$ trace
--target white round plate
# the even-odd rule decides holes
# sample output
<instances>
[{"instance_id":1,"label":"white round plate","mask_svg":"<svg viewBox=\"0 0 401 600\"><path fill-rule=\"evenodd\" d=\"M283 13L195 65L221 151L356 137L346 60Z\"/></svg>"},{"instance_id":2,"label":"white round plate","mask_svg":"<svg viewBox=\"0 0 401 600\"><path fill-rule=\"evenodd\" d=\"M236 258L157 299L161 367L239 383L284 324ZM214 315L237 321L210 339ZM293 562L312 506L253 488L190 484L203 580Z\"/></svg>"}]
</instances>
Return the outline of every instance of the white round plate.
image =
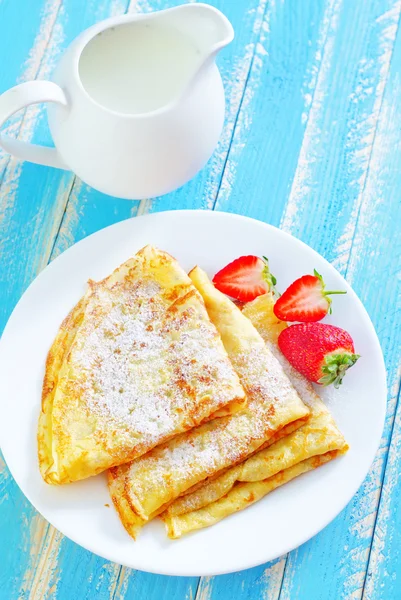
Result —
<instances>
[{"instance_id":1,"label":"white round plate","mask_svg":"<svg viewBox=\"0 0 401 600\"><path fill-rule=\"evenodd\" d=\"M74 245L47 267L31 285L16 307L6 327L0 346L0 440L5 459L13 476L27 498L50 523L78 544L103 557L129 567L169 575L213 575L245 569L275 558L307 541L336 517L354 495L367 473L379 444L385 415L386 389L385 369L379 342L369 317L356 295L335 269L307 245L276 228L248 218L219 212L195 211L171 211L128 220L102 230ZM356 366L349 371L340 390L329 389L320 391L350 445L348 454L279 488L251 507L227 518L218 524L174 541L168 540L161 522L154 522L145 527L138 541L134 542L125 531L111 503L104 474L78 483L57 487L45 484L41 478L37 463L36 434L46 354L64 317L83 294L87 280L103 278L146 244L153 244L175 256L187 271L198 263L211 275L235 258L245 254L269 256L271 271L277 276L279 289L284 290L293 280L315 268L324 276L328 289L346 289L348 294L334 299L334 314L326 320L347 329L354 339L356 351L362 355Z\"/></svg>"}]
</instances>

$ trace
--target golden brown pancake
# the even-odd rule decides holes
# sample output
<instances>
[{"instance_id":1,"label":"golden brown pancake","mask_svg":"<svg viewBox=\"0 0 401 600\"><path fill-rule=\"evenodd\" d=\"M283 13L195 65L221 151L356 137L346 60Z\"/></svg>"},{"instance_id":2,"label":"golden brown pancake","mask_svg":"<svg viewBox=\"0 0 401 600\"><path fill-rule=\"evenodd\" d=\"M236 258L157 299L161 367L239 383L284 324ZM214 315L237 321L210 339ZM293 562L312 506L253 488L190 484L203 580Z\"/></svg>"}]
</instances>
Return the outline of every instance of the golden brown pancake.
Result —
<instances>
[{"instance_id":1,"label":"golden brown pancake","mask_svg":"<svg viewBox=\"0 0 401 600\"><path fill-rule=\"evenodd\" d=\"M249 317L277 358L303 401L310 409L311 415L308 421L294 432L285 431L286 436L276 436L275 443L259 451L242 463L227 470L218 477L205 482L195 490L182 496L168 506L162 517L165 522L169 537L177 538L186 533L212 525L231 514L245 508L288 481L331 460L347 451L348 446L328 410L316 393L312 385L289 364L277 348L277 336L286 325L275 318L273 311L274 300L268 293L243 308L243 314Z\"/></svg>"},{"instance_id":2,"label":"golden brown pancake","mask_svg":"<svg viewBox=\"0 0 401 600\"><path fill-rule=\"evenodd\" d=\"M202 298L187 275L170 255L148 246L113 272L110 276L98 283L91 281L87 293L62 324L48 355L42 395L42 409L39 420L38 441L40 470L45 481L54 484L70 482L94 475L110 467L126 463L145 453L155 446L217 415L231 414L246 405L246 396L215 327L210 321Z\"/></svg>"},{"instance_id":3,"label":"golden brown pancake","mask_svg":"<svg viewBox=\"0 0 401 600\"><path fill-rule=\"evenodd\" d=\"M128 468L112 469L108 480L115 491L113 499L122 520L128 531L133 534L129 521L134 517L131 513L127 516L127 506L145 522L159 513L171 502L206 479L216 476L239 463L265 445L278 438L281 431L293 430L302 425L309 416L309 411L303 403L279 363L247 317L224 295L219 292L200 269L196 268L189 275L205 302L209 316L219 332L230 359L248 396L248 406L243 412L212 421L178 436L154 449L131 463ZM124 482L115 482L122 478Z\"/></svg>"}]
</instances>

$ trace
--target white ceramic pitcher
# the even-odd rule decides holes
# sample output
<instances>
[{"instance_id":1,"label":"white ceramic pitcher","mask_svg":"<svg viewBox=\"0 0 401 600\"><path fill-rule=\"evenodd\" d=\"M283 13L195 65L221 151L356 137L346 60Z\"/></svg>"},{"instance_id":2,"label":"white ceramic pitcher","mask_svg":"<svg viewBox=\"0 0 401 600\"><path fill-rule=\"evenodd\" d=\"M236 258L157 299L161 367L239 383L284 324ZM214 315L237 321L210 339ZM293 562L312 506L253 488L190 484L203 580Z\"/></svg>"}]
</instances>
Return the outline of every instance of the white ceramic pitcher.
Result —
<instances>
[{"instance_id":1,"label":"white ceramic pitcher","mask_svg":"<svg viewBox=\"0 0 401 600\"><path fill-rule=\"evenodd\" d=\"M221 12L206 4L188 4L149 14L132 14L111 18L93 26L76 38L64 55L55 71L53 81L31 81L16 86L0 96L0 126L15 112L31 104L49 102L48 117L55 148L44 147L1 136L0 144L6 151L23 160L73 171L85 182L102 192L127 199L139 199L164 194L184 184L202 168L212 154L221 132L224 116L224 92L219 72L214 61L217 52L233 39L232 25Z\"/></svg>"}]
</instances>

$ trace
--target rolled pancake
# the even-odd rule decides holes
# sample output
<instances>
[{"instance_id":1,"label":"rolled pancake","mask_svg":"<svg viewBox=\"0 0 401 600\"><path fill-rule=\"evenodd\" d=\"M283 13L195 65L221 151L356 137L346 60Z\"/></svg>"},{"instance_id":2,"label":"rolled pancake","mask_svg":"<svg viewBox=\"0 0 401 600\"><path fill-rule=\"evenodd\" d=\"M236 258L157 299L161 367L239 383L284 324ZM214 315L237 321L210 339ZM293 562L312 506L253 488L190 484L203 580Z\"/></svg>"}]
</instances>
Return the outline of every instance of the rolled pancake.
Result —
<instances>
[{"instance_id":1,"label":"rolled pancake","mask_svg":"<svg viewBox=\"0 0 401 600\"><path fill-rule=\"evenodd\" d=\"M176 538L191 531L212 525L227 516L245 508L282 484L305 472L315 468L348 451L348 446L329 412L310 383L291 366L278 349L277 342L278 333L287 325L277 321L273 312L273 297L267 293L244 307L243 312L252 321L276 356L304 403L309 406L311 413L309 420L300 428L266 448L257 452L242 463L226 471L220 476L204 483L191 493L182 496L170 505L162 515L169 537Z\"/></svg>"},{"instance_id":2,"label":"rolled pancake","mask_svg":"<svg viewBox=\"0 0 401 600\"><path fill-rule=\"evenodd\" d=\"M45 481L54 484L70 482L94 475L110 467L130 461L171 437L198 425L217 414L231 414L246 404L246 396L215 327L210 321L202 298L185 272L170 255L148 246L113 272L109 277L97 283L92 281L86 294L64 321L49 352L46 366L38 431L38 449L40 470Z\"/></svg>"},{"instance_id":3,"label":"rolled pancake","mask_svg":"<svg viewBox=\"0 0 401 600\"><path fill-rule=\"evenodd\" d=\"M124 488L125 484L125 475L128 468L129 468L129 464L125 464L108 470L108 482L110 494L114 505L125 528L130 535L136 540L141 529L146 522L142 519L132 510L130 505L125 497L125 492Z\"/></svg>"},{"instance_id":4,"label":"rolled pancake","mask_svg":"<svg viewBox=\"0 0 401 600\"><path fill-rule=\"evenodd\" d=\"M228 468L241 462L275 436L284 428L290 426L294 429L304 423L310 412L302 402L279 363L247 317L224 295L219 292L200 269L196 268L189 275L203 297L210 317L219 332L230 359L248 396L248 407L241 413L217 419L174 438L131 463L128 469L112 469L109 478L111 483L120 477L126 480L121 487L124 491L122 500L140 517L145 521L157 514L169 503L206 478L216 475ZM119 507L119 500L115 493L114 502L124 523L123 512Z\"/></svg>"},{"instance_id":5,"label":"rolled pancake","mask_svg":"<svg viewBox=\"0 0 401 600\"><path fill-rule=\"evenodd\" d=\"M178 516L162 516L166 526L168 537L175 540L187 533L207 527L217 523L229 515L242 510L261 499L273 490L300 475L314 469L338 456L339 452L335 451L308 459L280 472L268 479L251 483L239 483L233 487L231 491L218 500L201 509Z\"/></svg>"}]
</instances>

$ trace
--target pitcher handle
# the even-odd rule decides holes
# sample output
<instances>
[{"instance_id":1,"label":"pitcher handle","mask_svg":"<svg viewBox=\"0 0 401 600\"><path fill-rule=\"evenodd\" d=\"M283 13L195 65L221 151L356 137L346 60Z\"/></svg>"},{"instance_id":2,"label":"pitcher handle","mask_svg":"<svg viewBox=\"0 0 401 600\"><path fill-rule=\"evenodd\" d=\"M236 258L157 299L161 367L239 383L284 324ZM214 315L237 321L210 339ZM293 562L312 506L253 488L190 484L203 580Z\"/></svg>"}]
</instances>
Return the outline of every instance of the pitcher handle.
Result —
<instances>
[{"instance_id":1,"label":"pitcher handle","mask_svg":"<svg viewBox=\"0 0 401 600\"><path fill-rule=\"evenodd\" d=\"M67 99L62 89L54 83L49 81L34 80L20 84L6 91L0 97L0 127L16 112L30 105L45 102L55 102L67 106ZM16 140L9 137L0 135L0 146L7 152L20 159L34 163L69 170L69 168L64 164L59 155L56 148L43 146L27 142Z\"/></svg>"}]
</instances>

